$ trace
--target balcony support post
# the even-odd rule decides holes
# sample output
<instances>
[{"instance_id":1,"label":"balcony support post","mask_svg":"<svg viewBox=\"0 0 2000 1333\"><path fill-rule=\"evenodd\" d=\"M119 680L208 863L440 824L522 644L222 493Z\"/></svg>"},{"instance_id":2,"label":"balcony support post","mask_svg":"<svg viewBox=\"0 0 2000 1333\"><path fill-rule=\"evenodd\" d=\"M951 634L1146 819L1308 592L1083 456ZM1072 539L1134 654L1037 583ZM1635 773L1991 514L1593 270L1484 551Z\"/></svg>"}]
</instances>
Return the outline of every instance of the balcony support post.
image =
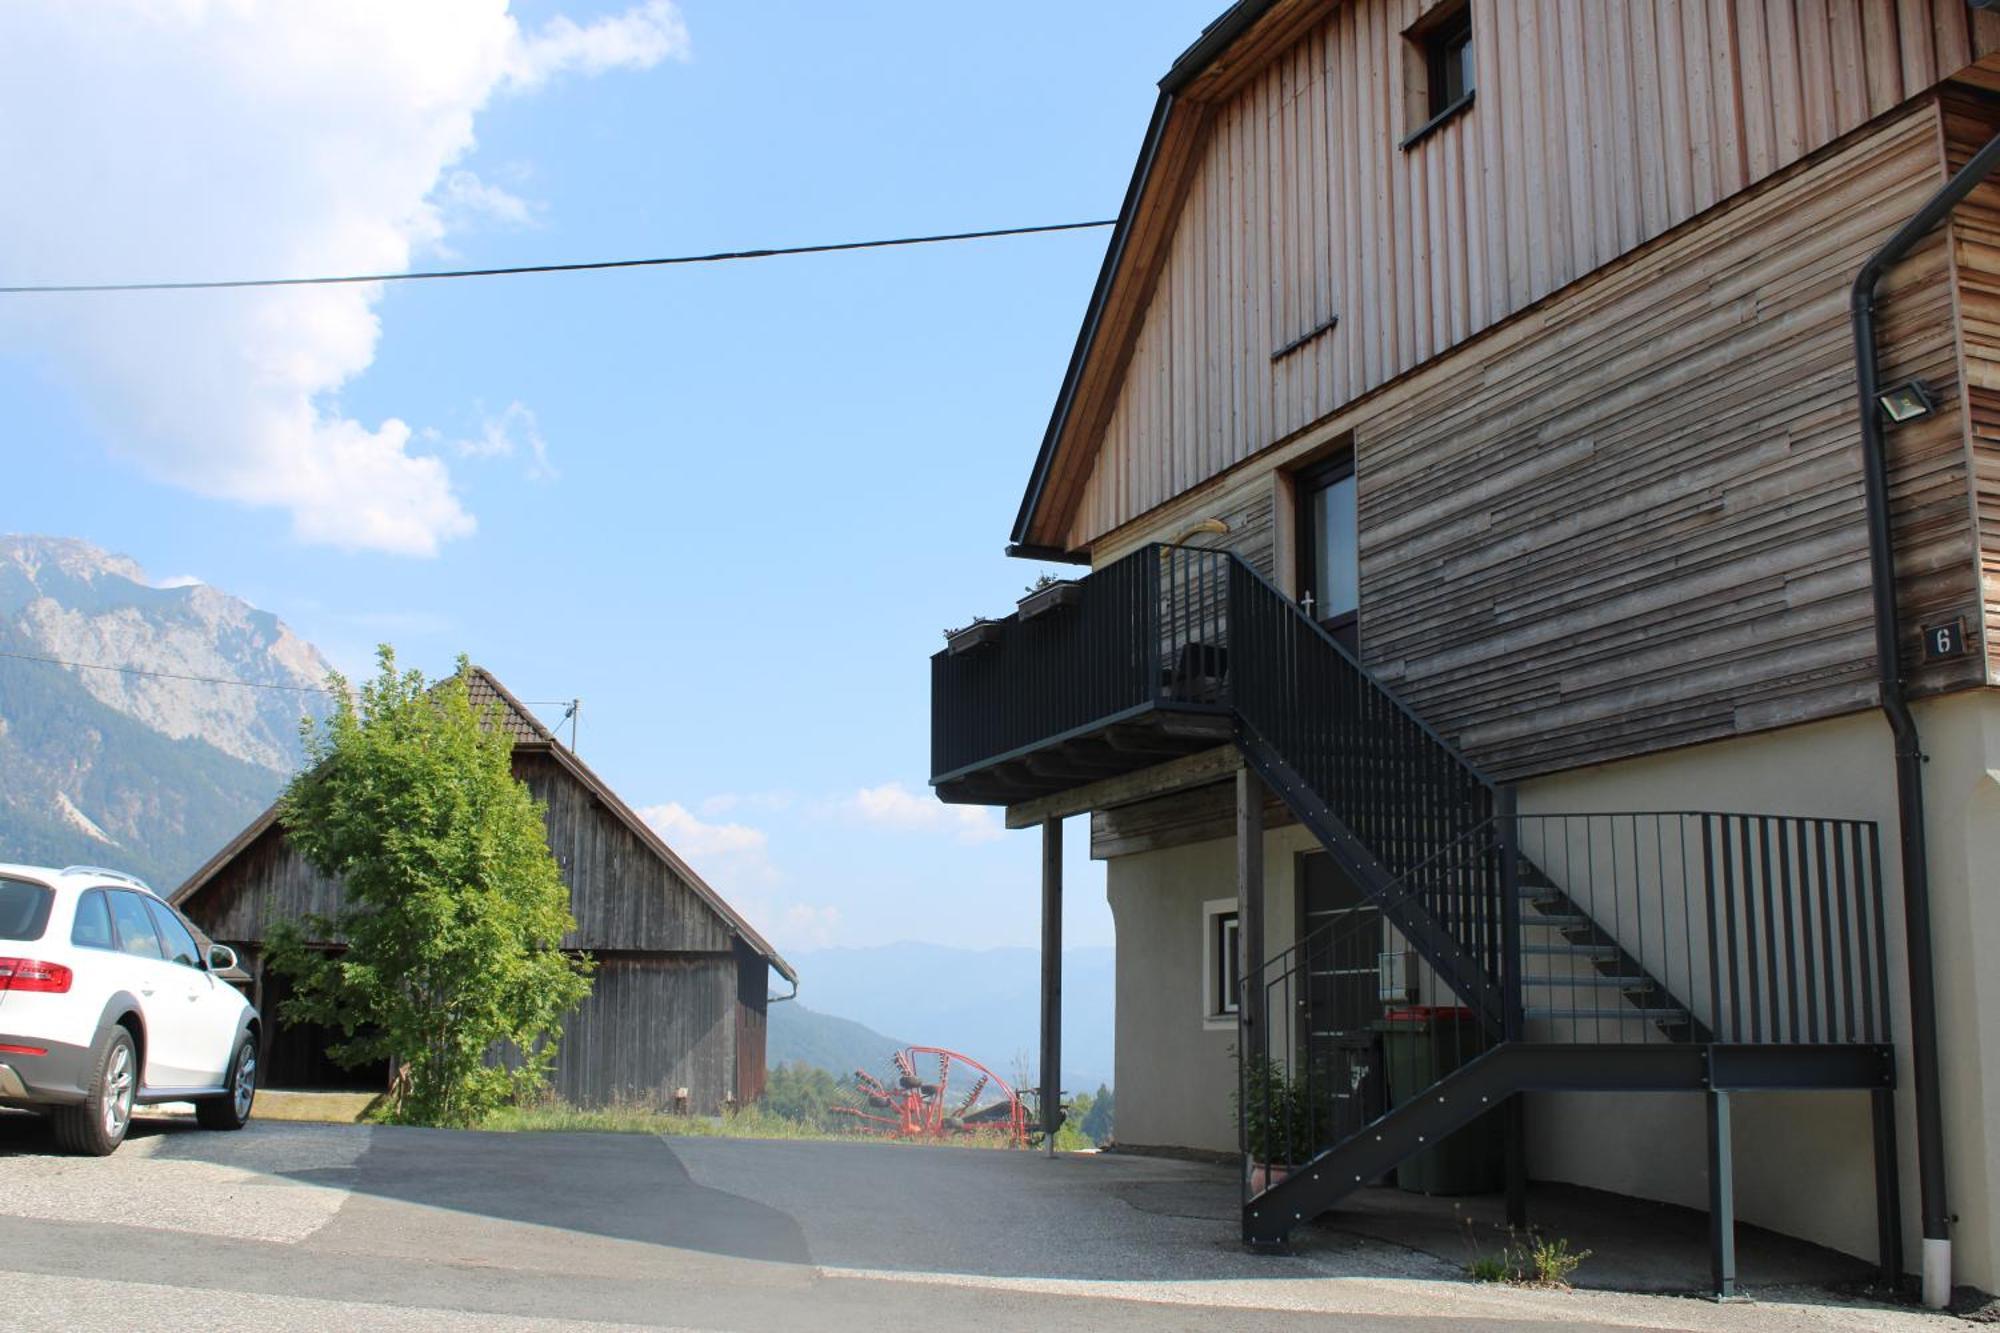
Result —
<instances>
[{"instance_id":1,"label":"balcony support post","mask_svg":"<svg viewBox=\"0 0 2000 1333\"><path fill-rule=\"evenodd\" d=\"M1053 1158L1056 1152L1056 1136L1062 1120L1060 1079L1062 999L1062 818L1050 816L1042 823L1042 939L1040 1091L1039 1106L1047 1156Z\"/></svg>"},{"instance_id":2,"label":"balcony support post","mask_svg":"<svg viewBox=\"0 0 2000 1333\"><path fill-rule=\"evenodd\" d=\"M1239 980L1238 1010L1244 1053L1254 1049L1249 1042L1263 1039L1252 1032L1261 1017L1256 1004L1262 993L1255 975L1265 960L1264 819L1265 785L1246 763L1236 770L1236 813Z\"/></svg>"},{"instance_id":3,"label":"balcony support post","mask_svg":"<svg viewBox=\"0 0 2000 1333\"><path fill-rule=\"evenodd\" d=\"M1711 1259L1713 1288L1717 1301L1735 1300L1737 1296L1737 1277L1730 1093L1711 1088L1705 1095L1707 1113Z\"/></svg>"},{"instance_id":4,"label":"balcony support post","mask_svg":"<svg viewBox=\"0 0 2000 1333\"><path fill-rule=\"evenodd\" d=\"M1871 1100L1878 1221L1878 1255L1882 1285L1892 1291L1901 1291L1903 1280L1901 1193L1899 1174L1895 1117L1895 1089L1883 1086L1870 1091Z\"/></svg>"}]
</instances>

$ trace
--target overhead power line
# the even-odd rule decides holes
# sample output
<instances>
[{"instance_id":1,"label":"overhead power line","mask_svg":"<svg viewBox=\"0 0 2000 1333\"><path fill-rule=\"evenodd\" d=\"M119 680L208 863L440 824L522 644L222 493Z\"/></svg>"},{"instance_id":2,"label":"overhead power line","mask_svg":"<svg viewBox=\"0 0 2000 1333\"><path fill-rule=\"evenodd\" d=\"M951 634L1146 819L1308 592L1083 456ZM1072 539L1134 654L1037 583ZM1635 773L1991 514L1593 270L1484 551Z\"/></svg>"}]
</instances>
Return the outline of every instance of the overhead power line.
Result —
<instances>
[{"instance_id":1,"label":"overhead power line","mask_svg":"<svg viewBox=\"0 0 2000 1333\"><path fill-rule=\"evenodd\" d=\"M30 662L188 682L303 693L332 693L327 687L251 681L235 678L168 672L125 665L83 662L60 658L0 650L0 658ZM524 704L531 707L572 707L574 700L540 701L523 700Z\"/></svg>"},{"instance_id":2,"label":"overhead power line","mask_svg":"<svg viewBox=\"0 0 2000 1333\"><path fill-rule=\"evenodd\" d=\"M186 291L338 285L494 277L709 264L781 257L898 248L1094 229L1114 226L1115 220L1107 219L854 241L835 242L671 256L443 270L425 270L374 274L209 280L7 285L0 286L0 295Z\"/></svg>"},{"instance_id":3,"label":"overhead power line","mask_svg":"<svg viewBox=\"0 0 2000 1333\"><path fill-rule=\"evenodd\" d=\"M240 679L168 672L122 665L92 663L0 650L0 658L103 671L190 682L294 692L327 693L326 687L249 681Z\"/></svg>"}]
</instances>

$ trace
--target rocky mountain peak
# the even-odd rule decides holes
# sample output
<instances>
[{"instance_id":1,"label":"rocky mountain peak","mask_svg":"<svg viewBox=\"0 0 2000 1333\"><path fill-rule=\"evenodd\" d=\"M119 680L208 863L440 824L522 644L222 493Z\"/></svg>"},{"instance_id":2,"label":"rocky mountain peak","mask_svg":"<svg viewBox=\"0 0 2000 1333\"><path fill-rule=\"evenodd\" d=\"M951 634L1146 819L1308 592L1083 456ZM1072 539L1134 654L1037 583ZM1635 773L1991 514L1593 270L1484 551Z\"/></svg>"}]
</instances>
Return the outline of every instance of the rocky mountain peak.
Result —
<instances>
[{"instance_id":1,"label":"rocky mountain peak","mask_svg":"<svg viewBox=\"0 0 2000 1333\"><path fill-rule=\"evenodd\" d=\"M35 670L68 672L85 692L101 703L172 740L193 740L277 774L288 775L299 763L298 723L302 714L324 712L323 684L329 665L319 652L272 615L220 590L192 580L156 585L136 561L76 539L26 535L0 536L0 634L14 650L68 661L151 672L36 666ZM271 688L244 688L177 677L206 677L250 682Z\"/></svg>"}]
</instances>

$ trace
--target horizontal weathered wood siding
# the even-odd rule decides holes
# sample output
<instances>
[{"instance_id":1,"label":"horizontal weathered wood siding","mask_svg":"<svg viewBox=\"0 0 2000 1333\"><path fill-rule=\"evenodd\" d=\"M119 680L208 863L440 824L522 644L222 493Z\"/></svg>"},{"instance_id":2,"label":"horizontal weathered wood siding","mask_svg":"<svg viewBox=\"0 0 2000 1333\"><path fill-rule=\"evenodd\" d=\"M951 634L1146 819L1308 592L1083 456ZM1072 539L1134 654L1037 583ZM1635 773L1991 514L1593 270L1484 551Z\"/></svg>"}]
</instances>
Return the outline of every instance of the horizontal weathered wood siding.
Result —
<instances>
[{"instance_id":1,"label":"horizontal weathered wood siding","mask_svg":"<svg viewBox=\"0 0 2000 1333\"><path fill-rule=\"evenodd\" d=\"M1429 721L1499 775L1543 772L1855 709L1873 700L1871 610L1847 294L1859 264L1944 178L1938 108L1927 102L1808 162L1350 410L1214 485L1197 489L1098 549L1102 561L1214 511L1244 512L1244 494L1280 491L1283 465L1325 440L1352 433L1360 483L1362 656ZM1942 233L1923 245L1886 285L1879 319L1885 378L1921 375L1943 394L1945 411L1891 434L1893 505L1910 662L1918 660L1917 624L1953 608L1976 614L1979 605L1960 413L1952 291ZM1974 683L1984 674L1970 661L1916 671L1919 690ZM1268 536L1242 529L1225 539L1264 547Z\"/></svg>"},{"instance_id":2,"label":"horizontal weathered wood siding","mask_svg":"<svg viewBox=\"0 0 2000 1333\"><path fill-rule=\"evenodd\" d=\"M677 1089L687 1088L696 1114L715 1114L737 1091L736 1011L741 973L733 952L710 956L669 956L600 955L591 995L565 1022L561 1048L551 1082L558 1096L576 1105L596 1106L617 1102L670 1106Z\"/></svg>"},{"instance_id":3,"label":"horizontal weathered wood siding","mask_svg":"<svg viewBox=\"0 0 2000 1333\"><path fill-rule=\"evenodd\" d=\"M1852 131L2000 45L2000 16L1971 14L1960 0L1473 0L1477 98L1468 110L1405 152L1406 29L1429 5L1427 0L1347 0L1273 63L1214 103L1179 109L1162 150L1158 207L1177 210L1174 223L1136 219L1132 282L1154 280L1141 302L1117 290L1057 458L1037 539L1081 548ZM1337 316L1338 326L1275 361L1273 352Z\"/></svg>"},{"instance_id":4,"label":"horizontal weathered wood siding","mask_svg":"<svg viewBox=\"0 0 2000 1333\"><path fill-rule=\"evenodd\" d=\"M1981 634L1988 682L2000 685L2000 184L1990 181L1978 188L1955 212L1952 221L1952 251L1958 298L1966 398L1972 518L1976 527L1980 577L1983 588L1984 615L1968 617L1968 631ZM1944 102L1944 122L1950 166L1954 171L2000 130L2000 104L1989 98L1955 97Z\"/></svg>"}]
</instances>

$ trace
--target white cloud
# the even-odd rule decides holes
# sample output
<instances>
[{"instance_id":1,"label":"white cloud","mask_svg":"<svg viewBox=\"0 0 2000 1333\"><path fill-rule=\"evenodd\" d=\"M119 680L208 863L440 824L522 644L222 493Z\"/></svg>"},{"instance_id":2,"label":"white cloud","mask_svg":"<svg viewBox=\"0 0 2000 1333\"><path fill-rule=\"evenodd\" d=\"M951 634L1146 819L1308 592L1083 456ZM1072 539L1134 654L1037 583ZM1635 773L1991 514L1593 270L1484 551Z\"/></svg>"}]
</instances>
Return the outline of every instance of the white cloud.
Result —
<instances>
[{"instance_id":1,"label":"white cloud","mask_svg":"<svg viewBox=\"0 0 2000 1333\"><path fill-rule=\"evenodd\" d=\"M554 17L531 39L510 47L506 73L512 87L532 90L558 74L569 72L592 74L615 68L648 68L668 58L686 59L690 46L687 29L671 0L651 0L623 14L580 26L565 16Z\"/></svg>"},{"instance_id":2,"label":"white cloud","mask_svg":"<svg viewBox=\"0 0 2000 1333\"><path fill-rule=\"evenodd\" d=\"M206 580L194 575L176 575L153 580L152 587L164 590L172 590L206 585Z\"/></svg>"},{"instance_id":3,"label":"white cloud","mask_svg":"<svg viewBox=\"0 0 2000 1333\"><path fill-rule=\"evenodd\" d=\"M400 271L418 250L439 245L475 201L488 219L527 211L519 199L463 170L479 112L497 94L534 90L560 74L648 67L687 53L687 32L673 4L658 0L582 25L561 16L526 36L501 0L109 0L100 4L0 5L0 277L17 282ZM379 287L362 285L201 293L34 298L0 308L0 349L43 362L87 402L118 451L158 478L204 495L285 511L302 541L423 556L475 529L443 459L395 415L367 422L346 414L338 393L372 364L380 334Z\"/></svg>"},{"instance_id":4,"label":"white cloud","mask_svg":"<svg viewBox=\"0 0 2000 1333\"><path fill-rule=\"evenodd\" d=\"M528 461L523 475L533 481L553 480L558 474L548 460L546 442L542 435L535 412L516 400L500 413L486 415L479 437L456 441L455 448L461 457L485 459L525 456Z\"/></svg>"},{"instance_id":5,"label":"white cloud","mask_svg":"<svg viewBox=\"0 0 2000 1333\"><path fill-rule=\"evenodd\" d=\"M536 206L501 186L485 181L468 168L449 172L434 198L443 212L446 227L461 226L484 220L516 228L528 227L536 222Z\"/></svg>"},{"instance_id":6,"label":"white cloud","mask_svg":"<svg viewBox=\"0 0 2000 1333\"><path fill-rule=\"evenodd\" d=\"M842 804L868 822L893 828L953 832L960 842L973 843L991 841L1002 836L1004 829L991 810L984 807L945 804L934 797L911 792L901 782L893 782L858 790Z\"/></svg>"},{"instance_id":7,"label":"white cloud","mask_svg":"<svg viewBox=\"0 0 2000 1333\"><path fill-rule=\"evenodd\" d=\"M796 802L795 796L786 790L740 793L721 793L709 796L697 803L697 809L704 816L715 817L734 810L751 809L766 812L782 812L790 809Z\"/></svg>"},{"instance_id":8,"label":"white cloud","mask_svg":"<svg viewBox=\"0 0 2000 1333\"><path fill-rule=\"evenodd\" d=\"M726 898L731 898L733 883L774 884L782 878L768 856L768 839L762 830L746 824L704 821L677 801L639 809L639 816Z\"/></svg>"}]
</instances>

